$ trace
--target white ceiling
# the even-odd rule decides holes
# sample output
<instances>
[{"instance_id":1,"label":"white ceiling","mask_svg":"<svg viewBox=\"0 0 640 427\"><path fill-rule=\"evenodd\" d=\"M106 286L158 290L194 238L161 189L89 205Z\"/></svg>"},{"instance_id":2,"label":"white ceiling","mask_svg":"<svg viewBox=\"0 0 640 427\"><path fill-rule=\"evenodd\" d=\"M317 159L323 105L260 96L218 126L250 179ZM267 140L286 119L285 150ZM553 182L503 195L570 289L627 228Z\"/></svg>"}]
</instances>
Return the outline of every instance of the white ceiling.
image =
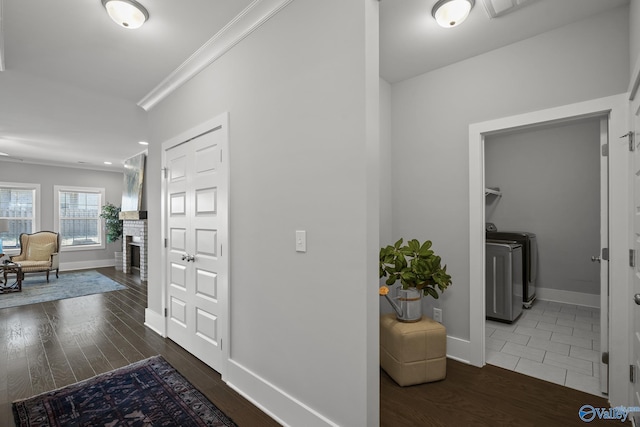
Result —
<instances>
[{"instance_id":1,"label":"white ceiling","mask_svg":"<svg viewBox=\"0 0 640 427\"><path fill-rule=\"evenodd\" d=\"M457 27L451 28L440 28L431 15L431 9L438 0L382 0L380 7L380 74L388 82L393 83L508 45L622 5L628 4L630 0L538 0L527 3L512 12L491 20L484 8L483 0L477 0L466 21Z\"/></svg>"},{"instance_id":2,"label":"white ceiling","mask_svg":"<svg viewBox=\"0 0 640 427\"><path fill-rule=\"evenodd\" d=\"M107 17L100 0L0 0L0 43L4 37L4 71L0 72L0 151L12 155L2 160L40 162L106 169L120 169L122 160L144 150L137 142L146 138L145 112L136 104L228 23L257 0L137 0L149 10L150 20L139 30L130 30L119 27ZM512 13L490 20L483 7L482 0L478 0L466 23L451 29L439 28L431 16L431 9L436 0L382 0L380 7L380 73L391 84L547 31L624 4L630 0L536 0ZM103 166L103 161L114 162L112 167Z\"/></svg>"}]
</instances>

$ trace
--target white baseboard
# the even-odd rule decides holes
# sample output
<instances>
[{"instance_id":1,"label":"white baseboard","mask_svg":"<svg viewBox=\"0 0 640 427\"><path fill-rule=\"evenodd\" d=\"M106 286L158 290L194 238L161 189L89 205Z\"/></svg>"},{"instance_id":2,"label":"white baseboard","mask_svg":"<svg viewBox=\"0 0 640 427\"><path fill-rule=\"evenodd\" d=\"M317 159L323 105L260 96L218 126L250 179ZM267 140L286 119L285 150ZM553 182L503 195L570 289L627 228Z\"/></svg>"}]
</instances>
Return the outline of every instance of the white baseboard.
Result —
<instances>
[{"instance_id":1,"label":"white baseboard","mask_svg":"<svg viewBox=\"0 0 640 427\"><path fill-rule=\"evenodd\" d=\"M106 267L113 267L115 262L113 258L112 259L96 260L85 261L69 262L61 262L59 266L61 271L83 270L90 269Z\"/></svg>"},{"instance_id":2,"label":"white baseboard","mask_svg":"<svg viewBox=\"0 0 640 427\"><path fill-rule=\"evenodd\" d=\"M232 388L283 426L326 427L338 427L338 425L268 381L262 378L230 358L227 364L226 374L223 379ZM276 413L285 416L286 420L275 415Z\"/></svg>"},{"instance_id":3,"label":"white baseboard","mask_svg":"<svg viewBox=\"0 0 640 427\"><path fill-rule=\"evenodd\" d=\"M469 340L465 340L451 336L447 336L447 358L459 361L465 363L470 364L470 348L471 348Z\"/></svg>"},{"instance_id":4,"label":"white baseboard","mask_svg":"<svg viewBox=\"0 0 640 427\"><path fill-rule=\"evenodd\" d=\"M537 287L536 290L536 298L540 300L565 303L582 306L600 308L600 294L590 294L578 292L568 291L546 288Z\"/></svg>"},{"instance_id":5,"label":"white baseboard","mask_svg":"<svg viewBox=\"0 0 640 427\"><path fill-rule=\"evenodd\" d=\"M152 330L164 338L166 338L165 318L160 314L146 307L145 312L145 320L144 325Z\"/></svg>"}]
</instances>

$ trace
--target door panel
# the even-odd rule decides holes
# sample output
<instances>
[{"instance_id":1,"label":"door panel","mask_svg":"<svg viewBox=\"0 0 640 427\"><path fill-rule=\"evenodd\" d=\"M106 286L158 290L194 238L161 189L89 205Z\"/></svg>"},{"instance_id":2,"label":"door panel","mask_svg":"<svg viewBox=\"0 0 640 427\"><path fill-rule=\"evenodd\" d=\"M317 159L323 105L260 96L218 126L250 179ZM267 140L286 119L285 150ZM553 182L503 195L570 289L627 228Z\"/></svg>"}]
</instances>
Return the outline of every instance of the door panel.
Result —
<instances>
[{"instance_id":1,"label":"door panel","mask_svg":"<svg viewBox=\"0 0 640 427\"><path fill-rule=\"evenodd\" d=\"M603 259L599 260L600 271L600 353L609 352L609 307L610 303L609 282L609 261L603 258L602 252L599 254L593 254ZM600 236L601 248L609 248L609 187L609 155L601 156L600 173ZM609 391L609 367L608 363L604 363L601 356L599 363L600 391L606 395ZM600 143L606 146L609 142L609 118L605 117L600 120ZM594 365L594 369L598 369L598 365Z\"/></svg>"},{"instance_id":2,"label":"door panel","mask_svg":"<svg viewBox=\"0 0 640 427\"><path fill-rule=\"evenodd\" d=\"M226 133L219 127L165 151L165 163L169 170L166 186L167 214L167 230L168 242L166 253L169 280L167 289L168 301L167 331L168 337L215 369L221 372L222 352L221 344L224 333L226 290L228 283L228 261L220 256L225 242L220 236L227 236L227 218L219 210L221 203L226 207L227 188L227 171L222 159L222 149L226 141Z\"/></svg>"},{"instance_id":3,"label":"door panel","mask_svg":"<svg viewBox=\"0 0 640 427\"><path fill-rule=\"evenodd\" d=\"M632 110L633 114L632 119L632 130L635 140L636 148L633 154L633 212L633 244L635 251L636 257L633 278L633 290L634 294L640 294L640 263L637 255L640 250L640 147L638 147L640 124L640 112L637 110ZM640 373L640 305L632 303L633 326L632 331L632 362L635 366L636 373ZM637 377L632 385L632 397L634 406L640 406L640 381ZM640 419L640 414L634 413L635 425L639 425Z\"/></svg>"}]
</instances>

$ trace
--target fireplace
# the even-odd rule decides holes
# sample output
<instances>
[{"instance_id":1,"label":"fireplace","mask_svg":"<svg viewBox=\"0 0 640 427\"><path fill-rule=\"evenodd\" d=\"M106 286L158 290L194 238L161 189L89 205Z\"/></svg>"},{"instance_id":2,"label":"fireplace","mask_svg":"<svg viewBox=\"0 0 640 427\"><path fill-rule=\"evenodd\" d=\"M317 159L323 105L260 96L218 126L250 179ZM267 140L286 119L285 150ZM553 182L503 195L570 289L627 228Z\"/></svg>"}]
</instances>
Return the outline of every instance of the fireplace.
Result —
<instances>
[{"instance_id":1,"label":"fireplace","mask_svg":"<svg viewBox=\"0 0 640 427\"><path fill-rule=\"evenodd\" d=\"M141 281L147 281L148 275L148 266L147 262L148 246L148 227L146 219L123 219L123 273L131 274L133 268L132 263L132 257L134 253L139 251L139 268Z\"/></svg>"}]
</instances>

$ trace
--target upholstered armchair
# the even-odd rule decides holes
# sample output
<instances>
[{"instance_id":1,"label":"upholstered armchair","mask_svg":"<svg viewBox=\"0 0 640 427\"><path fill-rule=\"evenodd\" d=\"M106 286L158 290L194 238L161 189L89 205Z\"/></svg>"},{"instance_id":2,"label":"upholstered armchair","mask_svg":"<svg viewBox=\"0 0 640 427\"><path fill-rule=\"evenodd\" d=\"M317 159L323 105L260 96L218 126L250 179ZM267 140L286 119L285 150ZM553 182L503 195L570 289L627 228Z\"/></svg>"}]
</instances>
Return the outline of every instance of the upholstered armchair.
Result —
<instances>
[{"instance_id":1,"label":"upholstered armchair","mask_svg":"<svg viewBox=\"0 0 640 427\"><path fill-rule=\"evenodd\" d=\"M42 231L31 234L22 233L20 236L20 243L21 251L19 255L10 257L12 262L19 263L23 274L34 272L46 272L47 283L49 280L49 272L55 270L58 278L59 268L59 260L58 256L60 247L60 234L48 231Z\"/></svg>"}]
</instances>

